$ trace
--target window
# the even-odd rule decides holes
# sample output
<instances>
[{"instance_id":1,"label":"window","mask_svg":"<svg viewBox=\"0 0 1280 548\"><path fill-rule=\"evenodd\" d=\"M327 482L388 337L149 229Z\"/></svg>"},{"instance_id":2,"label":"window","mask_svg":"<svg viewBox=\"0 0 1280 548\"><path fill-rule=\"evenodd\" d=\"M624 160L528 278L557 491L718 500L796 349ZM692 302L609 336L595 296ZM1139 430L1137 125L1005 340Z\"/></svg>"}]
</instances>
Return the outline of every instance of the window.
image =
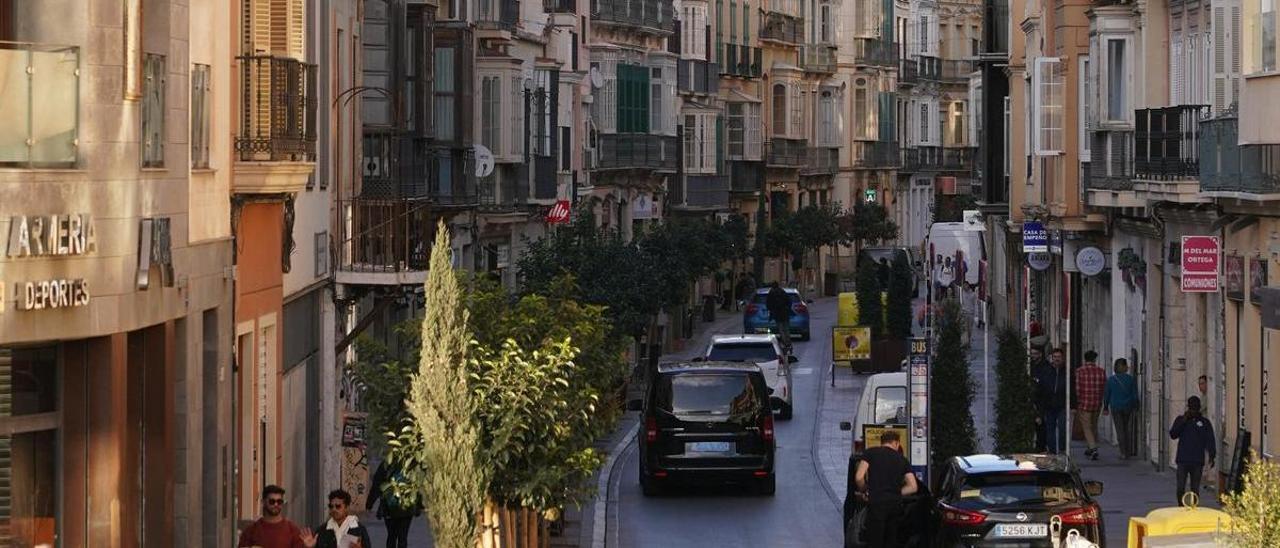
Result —
<instances>
[{"instance_id":1,"label":"window","mask_svg":"<svg viewBox=\"0 0 1280 548\"><path fill-rule=\"evenodd\" d=\"M211 83L210 65L194 64L191 73L191 137L191 168L202 169L209 167L210 108L210 99L209 95Z\"/></svg>"},{"instance_id":2,"label":"window","mask_svg":"<svg viewBox=\"0 0 1280 548\"><path fill-rule=\"evenodd\" d=\"M1107 44L1107 71L1105 83L1106 91L1107 119L1113 121L1128 120L1126 91L1127 71L1125 56L1125 39L1108 39Z\"/></svg>"},{"instance_id":3,"label":"window","mask_svg":"<svg viewBox=\"0 0 1280 548\"><path fill-rule=\"evenodd\" d=\"M737 44L737 27L738 23L737 16L737 5L734 0L730 0L729 3L728 15L729 23L729 43L733 44Z\"/></svg>"},{"instance_id":4,"label":"window","mask_svg":"<svg viewBox=\"0 0 1280 548\"><path fill-rule=\"evenodd\" d=\"M929 19L927 15L922 15L920 21L920 52L925 55L931 51L928 45L928 31Z\"/></svg>"},{"instance_id":5,"label":"window","mask_svg":"<svg viewBox=\"0 0 1280 548\"><path fill-rule=\"evenodd\" d=\"M1091 88L1090 84L1093 80L1090 70L1090 58L1082 55L1079 59L1080 76L1078 80L1078 92L1080 104L1078 126L1078 136L1080 151L1080 162L1091 162L1090 133L1092 126L1091 117L1094 99L1091 94Z\"/></svg>"},{"instance_id":6,"label":"window","mask_svg":"<svg viewBox=\"0 0 1280 548\"><path fill-rule=\"evenodd\" d=\"M871 95L866 79L860 78L855 79L853 107L854 105L853 121L855 129L855 139L874 139L872 128L873 121Z\"/></svg>"},{"instance_id":7,"label":"window","mask_svg":"<svg viewBox=\"0 0 1280 548\"><path fill-rule=\"evenodd\" d=\"M707 55L706 47L707 21L707 13L705 7L699 6L685 6L684 11L684 18L681 33L681 52L685 58L700 59L706 60Z\"/></svg>"},{"instance_id":8,"label":"window","mask_svg":"<svg viewBox=\"0 0 1280 548\"><path fill-rule=\"evenodd\" d=\"M963 146L966 144L967 131L966 126L966 113L965 102L961 101L956 101L951 104L949 130L950 136L948 145Z\"/></svg>"},{"instance_id":9,"label":"window","mask_svg":"<svg viewBox=\"0 0 1280 548\"><path fill-rule=\"evenodd\" d=\"M565 172L571 171L572 146L569 145L572 143L571 126L560 126L560 139L559 143L560 153L560 171Z\"/></svg>"},{"instance_id":10,"label":"window","mask_svg":"<svg viewBox=\"0 0 1280 548\"><path fill-rule=\"evenodd\" d=\"M817 138L819 146L840 146L840 138L838 124L838 113L834 92L824 90L819 94L818 111L818 116L817 120L819 125Z\"/></svg>"},{"instance_id":11,"label":"window","mask_svg":"<svg viewBox=\"0 0 1280 548\"><path fill-rule=\"evenodd\" d=\"M144 61L143 95L141 109L142 141L142 168L158 168L164 166L164 157L165 131L164 127L165 113L165 56L156 54L146 54Z\"/></svg>"},{"instance_id":12,"label":"window","mask_svg":"<svg viewBox=\"0 0 1280 548\"><path fill-rule=\"evenodd\" d=\"M1212 81L1211 100L1214 112L1220 112L1237 103L1240 86L1241 60L1240 44L1241 6L1235 5L1227 7L1213 7L1213 28L1211 37L1212 51Z\"/></svg>"},{"instance_id":13,"label":"window","mask_svg":"<svg viewBox=\"0 0 1280 548\"><path fill-rule=\"evenodd\" d=\"M919 143L926 143L930 142L929 133L929 115L930 111L928 103L922 102L920 105L920 111L919 120L920 124Z\"/></svg>"},{"instance_id":14,"label":"window","mask_svg":"<svg viewBox=\"0 0 1280 548\"><path fill-rule=\"evenodd\" d=\"M533 89L529 98L532 117L530 121L532 126L530 139L533 154L546 157L552 155L551 140L551 133L553 125L552 112L552 94L553 82L557 80L552 78L552 72L547 70L539 70L534 73Z\"/></svg>"},{"instance_id":15,"label":"window","mask_svg":"<svg viewBox=\"0 0 1280 548\"><path fill-rule=\"evenodd\" d=\"M1003 97L1003 117L1004 155L1003 175L1008 178L1011 174L1011 100L1009 96Z\"/></svg>"},{"instance_id":16,"label":"window","mask_svg":"<svg viewBox=\"0 0 1280 548\"><path fill-rule=\"evenodd\" d=\"M751 44L750 37L750 30L751 11L749 2L744 2L743 6L742 35L742 44Z\"/></svg>"},{"instance_id":17,"label":"window","mask_svg":"<svg viewBox=\"0 0 1280 548\"><path fill-rule=\"evenodd\" d=\"M665 121L663 117L663 87L664 81L662 68L655 67L651 69L650 98L650 129L655 132L661 132Z\"/></svg>"},{"instance_id":18,"label":"window","mask_svg":"<svg viewBox=\"0 0 1280 548\"><path fill-rule=\"evenodd\" d=\"M772 118L773 134L776 136L785 136L787 133L787 87L783 84L776 84L773 86L772 101Z\"/></svg>"},{"instance_id":19,"label":"window","mask_svg":"<svg viewBox=\"0 0 1280 548\"><path fill-rule=\"evenodd\" d=\"M1261 0L1261 39L1260 43L1261 71L1276 71L1276 9L1275 0Z\"/></svg>"},{"instance_id":20,"label":"window","mask_svg":"<svg viewBox=\"0 0 1280 548\"><path fill-rule=\"evenodd\" d=\"M685 114L684 122L685 172L692 174L714 174L717 170L716 114L712 113Z\"/></svg>"},{"instance_id":21,"label":"window","mask_svg":"<svg viewBox=\"0 0 1280 548\"><path fill-rule=\"evenodd\" d=\"M38 531L34 539L18 536L18 544L38 545L44 542L53 543L52 531L60 530L58 500L60 494L58 457L59 453L58 406L61 387L58 381L58 349L54 347L0 349L0 431L6 432L0 439L5 447L6 459L0 459L0 497L7 501L7 521L14 524L27 523L44 524L50 535L46 541Z\"/></svg>"},{"instance_id":22,"label":"window","mask_svg":"<svg viewBox=\"0 0 1280 548\"><path fill-rule=\"evenodd\" d=\"M322 277L327 275L329 264L328 253L329 249L328 232L319 232L314 235L314 244L315 248L314 259L314 277Z\"/></svg>"},{"instance_id":23,"label":"window","mask_svg":"<svg viewBox=\"0 0 1280 548\"><path fill-rule=\"evenodd\" d=\"M516 75L509 78L511 88L509 93L511 109L510 125L506 127L515 129L509 131L499 131L499 137L509 138L509 145L507 149L512 156L523 156L525 152L525 134L531 129L526 125L525 116L526 109L522 106L526 104L525 97L525 77ZM500 121L496 125L500 128L505 125L501 123L502 118L496 118Z\"/></svg>"},{"instance_id":24,"label":"window","mask_svg":"<svg viewBox=\"0 0 1280 548\"><path fill-rule=\"evenodd\" d=\"M499 129L501 83L500 76L482 76L481 81L481 127L480 142L495 155L501 155L503 151Z\"/></svg>"},{"instance_id":25,"label":"window","mask_svg":"<svg viewBox=\"0 0 1280 548\"><path fill-rule=\"evenodd\" d=\"M906 407L907 400L905 387L897 386L887 386L876 389L874 409L875 424L905 424L907 420Z\"/></svg>"},{"instance_id":26,"label":"window","mask_svg":"<svg viewBox=\"0 0 1280 548\"><path fill-rule=\"evenodd\" d=\"M640 65L618 64L617 69L618 96L617 101L617 131L621 133L637 132L642 133L649 131L650 89L650 73L648 68Z\"/></svg>"},{"instance_id":27,"label":"window","mask_svg":"<svg viewBox=\"0 0 1280 548\"><path fill-rule=\"evenodd\" d=\"M833 42L832 21L832 9L831 5L827 3L820 4L819 29L819 43L828 44Z\"/></svg>"},{"instance_id":28,"label":"window","mask_svg":"<svg viewBox=\"0 0 1280 548\"><path fill-rule=\"evenodd\" d=\"M1033 145L1035 154L1043 156L1060 154L1062 149L1063 129L1063 86L1060 60L1056 58L1037 58L1033 78L1034 107L1033 126Z\"/></svg>"},{"instance_id":29,"label":"window","mask_svg":"<svg viewBox=\"0 0 1280 548\"><path fill-rule=\"evenodd\" d=\"M727 122L726 127L727 151L728 159L739 160L743 159L745 152L746 124L746 103L727 103Z\"/></svg>"},{"instance_id":30,"label":"window","mask_svg":"<svg viewBox=\"0 0 1280 548\"><path fill-rule=\"evenodd\" d=\"M790 111L789 116L790 130L789 134L795 138L803 138L805 134L804 122L804 113L805 101L803 97L803 92L800 85L792 85L789 90L789 103Z\"/></svg>"},{"instance_id":31,"label":"window","mask_svg":"<svg viewBox=\"0 0 1280 548\"><path fill-rule=\"evenodd\" d=\"M454 49L447 47L437 47L435 51L433 118L436 138L445 141L452 141L456 139L455 125L455 76L457 71L454 64Z\"/></svg>"}]
</instances>

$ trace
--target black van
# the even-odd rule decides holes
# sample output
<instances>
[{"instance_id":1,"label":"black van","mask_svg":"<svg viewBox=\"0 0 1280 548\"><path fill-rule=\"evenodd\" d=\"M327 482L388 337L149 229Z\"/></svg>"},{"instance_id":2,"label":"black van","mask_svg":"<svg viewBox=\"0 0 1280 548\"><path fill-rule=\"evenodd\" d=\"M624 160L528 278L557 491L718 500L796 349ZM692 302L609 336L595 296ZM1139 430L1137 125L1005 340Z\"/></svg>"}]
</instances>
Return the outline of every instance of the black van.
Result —
<instances>
[{"instance_id":1,"label":"black van","mask_svg":"<svg viewBox=\"0 0 1280 548\"><path fill-rule=\"evenodd\" d=\"M656 495L669 485L695 485L713 483L739 483L754 486L760 494L771 495L776 491L774 421L769 399L770 391L759 367L752 363L710 362L663 364L648 388L644 400L629 401L629 408L642 411L642 429L639 439L640 454L639 479L644 495Z\"/></svg>"}]
</instances>

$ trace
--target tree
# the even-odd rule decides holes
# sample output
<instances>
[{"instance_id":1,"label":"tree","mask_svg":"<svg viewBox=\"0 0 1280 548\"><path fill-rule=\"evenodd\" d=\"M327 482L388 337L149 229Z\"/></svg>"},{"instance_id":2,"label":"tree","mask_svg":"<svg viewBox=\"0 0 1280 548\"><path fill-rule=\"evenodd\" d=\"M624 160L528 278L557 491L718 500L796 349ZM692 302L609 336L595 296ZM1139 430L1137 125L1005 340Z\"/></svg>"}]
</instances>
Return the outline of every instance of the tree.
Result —
<instances>
[{"instance_id":1,"label":"tree","mask_svg":"<svg viewBox=\"0 0 1280 548\"><path fill-rule=\"evenodd\" d=\"M915 292L912 281L913 277L912 268L905 254L896 253L891 268L890 285L888 289L888 308L886 316L886 326L891 337L902 339L910 338L912 331L912 299Z\"/></svg>"},{"instance_id":2,"label":"tree","mask_svg":"<svg viewBox=\"0 0 1280 548\"><path fill-rule=\"evenodd\" d=\"M930 409L931 447L935 469L940 469L951 457L969 455L975 452L975 428L971 409L975 390L967 359L968 347L963 341L964 319L960 305L955 299L949 299L941 303L937 322L938 330L933 350L930 383L931 396Z\"/></svg>"},{"instance_id":3,"label":"tree","mask_svg":"<svg viewBox=\"0 0 1280 548\"><path fill-rule=\"evenodd\" d=\"M997 347L996 367L997 395L995 406L996 420L991 432L995 445L995 452L1003 454L1034 451L1035 433L1034 393L1032 380L1029 374L1025 341L1021 332L1012 326L1004 326L996 333Z\"/></svg>"},{"instance_id":4,"label":"tree","mask_svg":"<svg viewBox=\"0 0 1280 548\"><path fill-rule=\"evenodd\" d=\"M366 431L382 434L399 430L409 418L405 403L408 388L420 362L421 318L414 318L395 326L393 330L399 352L380 341L363 334L356 341L355 345L358 361L351 365L352 372L361 386L360 397L361 405L366 413ZM371 435L369 439L370 450L375 453L385 453L387 438L381 435Z\"/></svg>"},{"instance_id":5,"label":"tree","mask_svg":"<svg viewBox=\"0 0 1280 548\"><path fill-rule=\"evenodd\" d=\"M392 461L402 467L408 484L424 501L436 545L445 548L469 548L475 545L477 514L482 507L489 480L480 457L481 432L475 420L478 408L467 364L468 315L463 306L459 284L451 265L449 233L442 220L438 226L425 285L425 313L422 325L420 365L410 384L406 407L412 422L392 441Z\"/></svg>"},{"instance_id":6,"label":"tree","mask_svg":"<svg viewBox=\"0 0 1280 548\"><path fill-rule=\"evenodd\" d=\"M1229 493L1224 496L1225 503L1224 509L1232 518L1226 539L1229 545L1238 548L1248 548L1264 546L1280 546L1280 464L1260 458L1252 450L1244 479L1244 489L1238 493Z\"/></svg>"},{"instance_id":7,"label":"tree","mask_svg":"<svg viewBox=\"0 0 1280 548\"><path fill-rule=\"evenodd\" d=\"M963 218L963 211L977 209L977 202L974 196L967 194L947 195L940 191L935 194L933 217L933 222L961 222Z\"/></svg>"},{"instance_id":8,"label":"tree","mask_svg":"<svg viewBox=\"0 0 1280 548\"><path fill-rule=\"evenodd\" d=\"M881 301L882 289L878 270L880 266L868 258L867 258L858 264L857 273L856 292L858 304L859 324L868 327L873 340L879 339L884 327L884 308Z\"/></svg>"},{"instance_id":9,"label":"tree","mask_svg":"<svg viewBox=\"0 0 1280 548\"><path fill-rule=\"evenodd\" d=\"M898 236L898 226L889 217L887 210L880 204L857 201L851 209L837 217L836 221L840 235L839 242L844 245L853 245L855 254L861 249L864 244L892 240Z\"/></svg>"}]
</instances>

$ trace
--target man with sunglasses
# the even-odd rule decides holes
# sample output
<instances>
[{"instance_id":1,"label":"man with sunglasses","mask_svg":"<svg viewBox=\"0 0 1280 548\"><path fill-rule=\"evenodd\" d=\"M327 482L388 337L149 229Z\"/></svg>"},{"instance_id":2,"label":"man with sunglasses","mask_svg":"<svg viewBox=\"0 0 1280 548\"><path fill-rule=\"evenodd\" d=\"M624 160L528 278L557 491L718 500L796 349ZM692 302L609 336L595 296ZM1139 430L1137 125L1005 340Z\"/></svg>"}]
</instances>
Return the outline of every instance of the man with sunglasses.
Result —
<instances>
[{"instance_id":1,"label":"man with sunglasses","mask_svg":"<svg viewBox=\"0 0 1280 548\"><path fill-rule=\"evenodd\" d=\"M373 548L367 529L360 524L356 516L349 513L350 509L351 497L347 492L341 489L336 489L328 494L328 505L329 521L315 529L319 533L312 534L311 530L303 531L303 541L305 546L319 548Z\"/></svg>"},{"instance_id":2,"label":"man with sunglasses","mask_svg":"<svg viewBox=\"0 0 1280 548\"><path fill-rule=\"evenodd\" d=\"M268 485L262 491L262 517L243 531L237 546L241 548L306 548L301 530L282 515L285 498L285 490L277 485Z\"/></svg>"}]
</instances>

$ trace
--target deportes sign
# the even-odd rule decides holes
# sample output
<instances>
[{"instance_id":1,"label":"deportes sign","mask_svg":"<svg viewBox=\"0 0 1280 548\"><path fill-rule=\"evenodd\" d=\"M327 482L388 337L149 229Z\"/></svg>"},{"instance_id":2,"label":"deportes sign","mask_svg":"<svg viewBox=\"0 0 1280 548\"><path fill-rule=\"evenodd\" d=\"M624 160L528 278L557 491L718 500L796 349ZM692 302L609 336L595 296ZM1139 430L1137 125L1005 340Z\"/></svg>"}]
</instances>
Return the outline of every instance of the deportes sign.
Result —
<instances>
[{"instance_id":1,"label":"deportes sign","mask_svg":"<svg viewBox=\"0 0 1280 548\"><path fill-rule=\"evenodd\" d=\"M1218 278L1220 270L1221 247L1219 238L1214 236L1183 236L1181 251L1181 288L1183 292L1216 292L1218 288Z\"/></svg>"},{"instance_id":2,"label":"deportes sign","mask_svg":"<svg viewBox=\"0 0 1280 548\"><path fill-rule=\"evenodd\" d=\"M549 210L545 220L549 224L559 224L568 222L570 218L570 202L567 200L560 200Z\"/></svg>"}]
</instances>

